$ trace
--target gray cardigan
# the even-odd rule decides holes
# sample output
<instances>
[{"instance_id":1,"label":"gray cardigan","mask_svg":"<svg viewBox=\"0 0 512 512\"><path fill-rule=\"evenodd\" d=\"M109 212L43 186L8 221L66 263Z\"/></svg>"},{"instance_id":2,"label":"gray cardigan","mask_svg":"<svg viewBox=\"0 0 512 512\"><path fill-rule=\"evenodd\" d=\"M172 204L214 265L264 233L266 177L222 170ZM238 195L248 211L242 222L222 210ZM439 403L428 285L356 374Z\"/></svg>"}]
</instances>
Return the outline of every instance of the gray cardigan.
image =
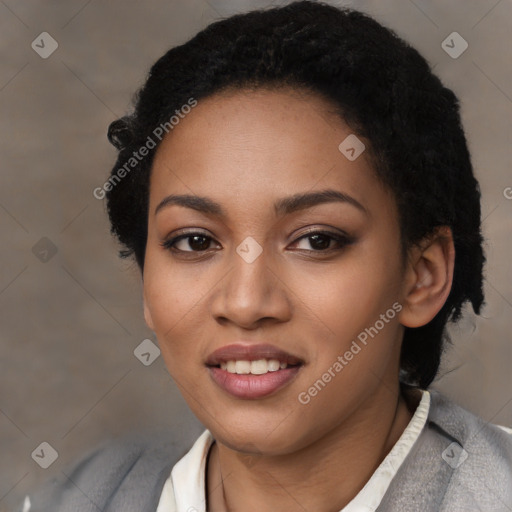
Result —
<instances>
[{"instance_id":1,"label":"gray cardigan","mask_svg":"<svg viewBox=\"0 0 512 512\"><path fill-rule=\"evenodd\" d=\"M452 402L436 391L431 391L431 405L426 425L392 482L378 508L378 512L512 512L512 436L499 428L486 422ZM102 445L63 474L39 489L31 496L32 512L156 512L163 486L173 466L185 454L163 438L149 439L139 436L131 436L120 441Z\"/></svg>"}]
</instances>

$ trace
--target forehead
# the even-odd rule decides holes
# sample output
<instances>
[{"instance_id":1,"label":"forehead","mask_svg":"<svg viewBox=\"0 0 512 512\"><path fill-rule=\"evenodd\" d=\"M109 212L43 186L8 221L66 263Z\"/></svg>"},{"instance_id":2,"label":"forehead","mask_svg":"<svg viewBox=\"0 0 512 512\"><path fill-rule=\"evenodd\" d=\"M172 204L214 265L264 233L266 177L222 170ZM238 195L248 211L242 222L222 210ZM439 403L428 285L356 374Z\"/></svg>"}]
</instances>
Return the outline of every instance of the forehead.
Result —
<instances>
[{"instance_id":1,"label":"forehead","mask_svg":"<svg viewBox=\"0 0 512 512\"><path fill-rule=\"evenodd\" d=\"M220 200L237 198L247 205L265 197L277 197L316 189L336 188L357 198L369 194L383 194L365 150L353 161L340 150L340 144L354 136L351 130L337 113L334 105L320 96L313 93L286 88L281 89L233 90L214 95L202 100L164 137L153 162L150 204L152 209L168 193L183 193L213 196Z\"/></svg>"}]
</instances>

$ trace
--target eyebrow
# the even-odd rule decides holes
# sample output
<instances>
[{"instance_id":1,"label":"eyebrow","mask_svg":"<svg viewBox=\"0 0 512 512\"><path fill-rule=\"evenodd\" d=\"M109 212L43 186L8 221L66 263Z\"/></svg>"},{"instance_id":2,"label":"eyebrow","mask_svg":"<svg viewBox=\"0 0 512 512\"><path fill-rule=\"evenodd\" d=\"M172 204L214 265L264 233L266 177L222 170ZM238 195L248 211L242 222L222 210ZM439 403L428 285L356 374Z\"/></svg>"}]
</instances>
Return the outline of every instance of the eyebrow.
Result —
<instances>
[{"instance_id":1,"label":"eyebrow","mask_svg":"<svg viewBox=\"0 0 512 512\"><path fill-rule=\"evenodd\" d=\"M361 203L351 196L336 190L330 189L306 193L300 193L277 200L274 204L274 211L277 216L282 216L290 214L297 211L313 207L320 204L336 202L347 203L355 207L367 215L368 211ZM201 213L214 215L222 217L226 217L226 213L220 204L207 197L185 194L180 195L170 195L164 198L158 205L155 210L154 216L162 209L171 205L177 205L193 209Z\"/></svg>"}]
</instances>

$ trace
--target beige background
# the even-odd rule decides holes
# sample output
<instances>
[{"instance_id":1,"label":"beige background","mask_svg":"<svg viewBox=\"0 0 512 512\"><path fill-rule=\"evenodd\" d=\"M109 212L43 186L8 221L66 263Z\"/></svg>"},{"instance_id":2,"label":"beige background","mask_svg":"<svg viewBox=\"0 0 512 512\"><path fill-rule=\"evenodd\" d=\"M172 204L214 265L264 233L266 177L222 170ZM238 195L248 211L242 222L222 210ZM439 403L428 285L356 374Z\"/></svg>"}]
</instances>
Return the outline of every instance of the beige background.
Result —
<instances>
[{"instance_id":1,"label":"beige background","mask_svg":"<svg viewBox=\"0 0 512 512\"><path fill-rule=\"evenodd\" d=\"M215 18L239 11L271 4L265 1L193 0L189 1L1 0L0 5L0 43L2 51L0 83L0 139L1 157L0 206L0 319L1 324L0 451L0 511L14 510L14 504L39 482L59 472L82 451L104 439L142 428L170 429L178 443L191 444L202 428L189 412L165 368L161 357L147 367L132 354L142 340L153 336L143 323L139 275L135 265L118 260L102 202L93 197L92 190L103 183L116 155L106 139L107 125L129 108L131 95L142 82L150 65L170 47L183 42ZM481 318L469 314L453 331L454 343L436 387L493 423L512 425L512 396L510 327L512 312L511 245L512 201L503 194L511 186L512 85L511 60L512 1L508 0L411 1L407 0L375 1L331 2L355 7L372 14L414 45L428 59L445 83L458 93L473 160L483 193L483 211L488 258L486 291L488 303ZM46 471L37 466L30 454L45 440L59 452L59 457ZM455 30L470 44L465 53L453 60L441 47L441 42ZM30 46L42 31L49 32L60 46L48 59L42 59ZM49 247L41 238L49 238L58 251L46 263L37 258L32 247Z\"/></svg>"}]
</instances>

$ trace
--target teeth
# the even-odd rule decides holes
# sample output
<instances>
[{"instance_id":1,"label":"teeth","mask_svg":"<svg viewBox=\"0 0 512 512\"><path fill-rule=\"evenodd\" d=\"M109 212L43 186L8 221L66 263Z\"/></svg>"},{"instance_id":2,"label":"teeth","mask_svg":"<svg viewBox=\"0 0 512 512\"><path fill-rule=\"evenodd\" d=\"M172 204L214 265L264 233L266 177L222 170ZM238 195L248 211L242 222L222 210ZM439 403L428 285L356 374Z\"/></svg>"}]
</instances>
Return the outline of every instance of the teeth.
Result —
<instances>
[{"instance_id":1,"label":"teeth","mask_svg":"<svg viewBox=\"0 0 512 512\"><path fill-rule=\"evenodd\" d=\"M251 362L242 360L238 361L236 361L235 366L235 372L238 374L247 374L251 373Z\"/></svg>"},{"instance_id":2,"label":"teeth","mask_svg":"<svg viewBox=\"0 0 512 512\"><path fill-rule=\"evenodd\" d=\"M264 358L260 360L256 360L251 362L250 367L250 373L258 375L264 374L268 372L268 367L267 362Z\"/></svg>"},{"instance_id":3,"label":"teeth","mask_svg":"<svg viewBox=\"0 0 512 512\"><path fill-rule=\"evenodd\" d=\"M261 359L253 361L242 360L222 362L220 365L221 369L225 370L230 373L243 374L263 375L269 372L272 372L287 368L287 363L281 362L275 359Z\"/></svg>"},{"instance_id":4,"label":"teeth","mask_svg":"<svg viewBox=\"0 0 512 512\"><path fill-rule=\"evenodd\" d=\"M279 370L280 366L280 364L278 360L269 360L267 363L268 371L273 372Z\"/></svg>"}]
</instances>

